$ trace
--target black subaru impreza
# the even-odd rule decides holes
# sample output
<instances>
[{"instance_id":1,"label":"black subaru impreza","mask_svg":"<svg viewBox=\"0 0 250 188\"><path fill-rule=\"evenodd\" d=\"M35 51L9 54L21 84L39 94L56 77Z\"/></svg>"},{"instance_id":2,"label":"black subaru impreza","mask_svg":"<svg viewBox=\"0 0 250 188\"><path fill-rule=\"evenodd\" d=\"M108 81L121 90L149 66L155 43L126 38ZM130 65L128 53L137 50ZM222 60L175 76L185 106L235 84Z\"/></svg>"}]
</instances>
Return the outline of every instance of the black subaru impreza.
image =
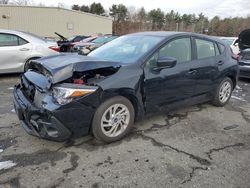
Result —
<instances>
[{"instance_id":1,"label":"black subaru impreza","mask_svg":"<svg viewBox=\"0 0 250 188\"><path fill-rule=\"evenodd\" d=\"M57 55L36 60L30 63L29 70L21 76L21 83L14 88L14 106L21 124L28 133L40 137L61 142L70 138L93 134L95 138L104 142L112 142L120 139L129 133L135 121L148 113L160 111L168 107L179 105L201 103L210 101L217 106L223 106L229 101L232 91L236 85L238 74L238 68L237 61L233 58L230 48L220 40L206 36L192 33L172 32L145 32L126 35L120 37L92 52L88 56L72 55Z\"/></svg>"}]
</instances>

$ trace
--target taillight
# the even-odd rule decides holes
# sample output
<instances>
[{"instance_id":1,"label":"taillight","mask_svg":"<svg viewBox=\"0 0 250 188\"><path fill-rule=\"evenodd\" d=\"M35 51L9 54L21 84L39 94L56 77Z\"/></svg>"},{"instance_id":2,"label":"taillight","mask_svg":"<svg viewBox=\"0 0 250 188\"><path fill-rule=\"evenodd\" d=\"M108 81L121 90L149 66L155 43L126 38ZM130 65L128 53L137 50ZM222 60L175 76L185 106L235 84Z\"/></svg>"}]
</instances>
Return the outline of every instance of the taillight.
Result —
<instances>
[{"instance_id":1,"label":"taillight","mask_svg":"<svg viewBox=\"0 0 250 188\"><path fill-rule=\"evenodd\" d=\"M57 52L60 52L60 48L56 46L52 46L48 47L48 48Z\"/></svg>"},{"instance_id":2,"label":"taillight","mask_svg":"<svg viewBox=\"0 0 250 188\"><path fill-rule=\"evenodd\" d=\"M239 61L239 59L240 55L238 54L232 54L232 57L235 61L236 59L238 63Z\"/></svg>"}]
</instances>

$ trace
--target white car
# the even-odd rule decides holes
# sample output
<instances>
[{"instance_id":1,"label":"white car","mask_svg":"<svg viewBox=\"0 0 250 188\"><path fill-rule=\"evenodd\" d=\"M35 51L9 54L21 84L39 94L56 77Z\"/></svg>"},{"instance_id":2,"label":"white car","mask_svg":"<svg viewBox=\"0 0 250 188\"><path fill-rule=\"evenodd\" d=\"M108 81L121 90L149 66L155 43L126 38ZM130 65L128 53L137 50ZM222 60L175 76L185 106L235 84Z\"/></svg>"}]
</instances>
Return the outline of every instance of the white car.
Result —
<instances>
[{"instance_id":1,"label":"white car","mask_svg":"<svg viewBox=\"0 0 250 188\"><path fill-rule=\"evenodd\" d=\"M234 54L238 54L240 53L239 46L238 38L236 37L220 37L220 39L227 43L231 48Z\"/></svg>"},{"instance_id":2,"label":"white car","mask_svg":"<svg viewBox=\"0 0 250 188\"><path fill-rule=\"evenodd\" d=\"M54 42L50 42L40 37L33 34L19 31L7 30L0 30L0 73L14 73L26 71L29 63L32 60L51 55L54 55L59 53L58 45Z\"/></svg>"}]
</instances>

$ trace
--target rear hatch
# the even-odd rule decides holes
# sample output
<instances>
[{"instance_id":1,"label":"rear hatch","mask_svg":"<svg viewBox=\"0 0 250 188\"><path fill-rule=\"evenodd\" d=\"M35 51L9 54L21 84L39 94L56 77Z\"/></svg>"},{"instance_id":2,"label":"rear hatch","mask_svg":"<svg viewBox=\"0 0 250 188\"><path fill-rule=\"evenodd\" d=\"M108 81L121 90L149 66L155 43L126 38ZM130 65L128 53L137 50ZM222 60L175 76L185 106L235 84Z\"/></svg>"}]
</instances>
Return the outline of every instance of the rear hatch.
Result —
<instances>
[{"instance_id":1,"label":"rear hatch","mask_svg":"<svg viewBox=\"0 0 250 188\"><path fill-rule=\"evenodd\" d=\"M246 49L249 48L250 48L250 29L245 29L247 30L243 30L239 35L239 47L241 51Z\"/></svg>"},{"instance_id":2,"label":"rear hatch","mask_svg":"<svg viewBox=\"0 0 250 188\"><path fill-rule=\"evenodd\" d=\"M245 29L247 30L243 30L239 35L239 46L241 53L240 51L239 61L239 65L244 66L250 66L250 29Z\"/></svg>"}]
</instances>

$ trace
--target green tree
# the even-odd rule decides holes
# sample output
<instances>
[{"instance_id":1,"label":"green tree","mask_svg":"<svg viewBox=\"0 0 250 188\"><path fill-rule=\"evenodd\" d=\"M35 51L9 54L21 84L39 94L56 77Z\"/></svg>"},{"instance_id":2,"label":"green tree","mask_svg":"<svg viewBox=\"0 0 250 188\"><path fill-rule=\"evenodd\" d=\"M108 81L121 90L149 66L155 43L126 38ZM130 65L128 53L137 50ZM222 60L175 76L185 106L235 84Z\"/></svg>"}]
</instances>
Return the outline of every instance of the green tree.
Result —
<instances>
[{"instance_id":1,"label":"green tree","mask_svg":"<svg viewBox=\"0 0 250 188\"><path fill-rule=\"evenodd\" d=\"M192 15L190 14L183 14L182 16L182 20L185 25L187 26L192 24Z\"/></svg>"},{"instance_id":2,"label":"green tree","mask_svg":"<svg viewBox=\"0 0 250 188\"><path fill-rule=\"evenodd\" d=\"M172 9L170 12L165 15L166 22L170 23L174 21L175 17L175 13Z\"/></svg>"},{"instance_id":3,"label":"green tree","mask_svg":"<svg viewBox=\"0 0 250 188\"><path fill-rule=\"evenodd\" d=\"M180 23L182 21L182 17L177 11L174 15L174 20L176 23Z\"/></svg>"},{"instance_id":4,"label":"green tree","mask_svg":"<svg viewBox=\"0 0 250 188\"><path fill-rule=\"evenodd\" d=\"M137 18L138 16L138 21L143 23L144 22L145 22L147 18L147 14L144 8L145 7L143 7L139 10L138 14Z\"/></svg>"},{"instance_id":5,"label":"green tree","mask_svg":"<svg viewBox=\"0 0 250 188\"><path fill-rule=\"evenodd\" d=\"M164 23L164 12L160 11L162 10L158 8L159 9L154 9L149 12L148 14L150 21L151 19L152 24L152 28L153 30L157 29L161 29L163 27Z\"/></svg>"},{"instance_id":6,"label":"green tree","mask_svg":"<svg viewBox=\"0 0 250 188\"><path fill-rule=\"evenodd\" d=\"M204 17L206 16L202 13L201 12L198 16L195 27L195 32L200 33L204 33L204 30L208 28L209 26L209 22L207 17Z\"/></svg>"},{"instance_id":7,"label":"green tree","mask_svg":"<svg viewBox=\"0 0 250 188\"><path fill-rule=\"evenodd\" d=\"M80 7L80 11L85 12L90 12L90 10L89 6L85 5L83 5Z\"/></svg>"},{"instance_id":8,"label":"green tree","mask_svg":"<svg viewBox=\"0 0 250 188\"><path fill-rule=\"evenodd\" d=\"M220 18L217 16L216 16L212 18L210 22L210 24L209 31L210 29L210 34L215 35L217 35L217 33L220 23Z\"/></svg>"},{"instance_id":9,"label":"green tree","mask_svg":"<svg viewBox=\"0 0 250 188\"><path fill-rule=\"evenodd\" d=\"M176 24L175 17L176 13L172 10L170 12L166 13L165 17L166 27L167 30L175 30L176 28Z\"/></svg>"},{"instance_id":10,"label":"green tree","mask_svg":"<svg viewBox=\"0 0 250 188\"><path fill-rule=\"evenodd\" d=\"M102 3L92 3L90 6L90 13L91 13L99 15L103 14L105 11L102 5L100 4Z\"/></svg>"},{"instance_id":11,"label":"green tree","mask_svg":"<svg viewBox=\"0 0 250 188\"><path fill-rule=\"evenodd\" d=\"M73 6L72 4L72 8L71 6L72 10L76 10L79 11L80 10L80 6L76 4L74 4Z\"/></svg>"},{"instance_id":12,"label":"green tree","mask_svg":"<svg viewBox=\"0 0 250 188\"><path fill-rule=\"evenodd\" d=\"M126 20L128 14L128 10L127 10L126 6L122 5L124 4L114 5L114 3L110 9L109 8L110 12L110 16L114 17L114 21L121 22Z\"/></svg>"},{"instance_id":13,"label":"green tree","mask_svg":"<svg viewBox=\"0 0 250 188\"><path fill-rule=\"evenodd\" d=\"M198 16L198 21L200 21L204 19L205 17L206 16L202 13L201 12Z\"/></svg>"},{"instance_id":14,"label":"green tree","mask_svg":"<svg viewBox=\"0 0 250 188\"><path fill-rule=\"evenodd\" d=\"M8 4L9 2L9 0L0 0L0 4Z\"/></svg>"}]
</instances>

